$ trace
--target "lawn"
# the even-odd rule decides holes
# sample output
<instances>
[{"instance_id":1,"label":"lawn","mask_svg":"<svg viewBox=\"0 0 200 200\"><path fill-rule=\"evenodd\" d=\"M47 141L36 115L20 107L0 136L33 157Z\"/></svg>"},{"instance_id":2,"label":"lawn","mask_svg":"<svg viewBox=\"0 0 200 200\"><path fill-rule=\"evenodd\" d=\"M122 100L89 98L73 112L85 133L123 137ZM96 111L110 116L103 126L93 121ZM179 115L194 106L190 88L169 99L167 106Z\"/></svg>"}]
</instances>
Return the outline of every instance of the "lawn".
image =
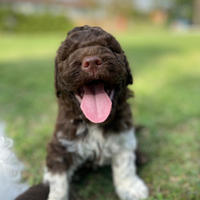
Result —
<instances>
[{"instance_id":1,"label":"lawn","mask_svg":"<svg viewBox=\"0 0 200 200\"><path fill-rule=\"evenodd\" d=\"M136 32L116 36L126 53L134 76L134 83L130 88L135 92L135 98L129 100L132 107L135 124L140 124L146 127L144 131L139 134L138 138L140 147L149 156L149 162L144 166L138 169L140 175L148 185L150 190L150 200L200 200L200 163L199 159L200 149L200 60L200 34L194 33L187 33L177 34L168 32L152 33L140 33ZM54 93L54 61L55 53L61 41L65 38L66 34L47 35L0 35L0 121L5 121L7 135L15 141L15 150L19 159L25 164L24 179L31 184L35 184L41 181L44 167L46 154L45 147L52 134L57 111L57 105ZM86 176L81 182L74 185L82 199L97 200L112 200L117 199L114 193L110 168L103 168Z\"/></svg>"}]
</instances>

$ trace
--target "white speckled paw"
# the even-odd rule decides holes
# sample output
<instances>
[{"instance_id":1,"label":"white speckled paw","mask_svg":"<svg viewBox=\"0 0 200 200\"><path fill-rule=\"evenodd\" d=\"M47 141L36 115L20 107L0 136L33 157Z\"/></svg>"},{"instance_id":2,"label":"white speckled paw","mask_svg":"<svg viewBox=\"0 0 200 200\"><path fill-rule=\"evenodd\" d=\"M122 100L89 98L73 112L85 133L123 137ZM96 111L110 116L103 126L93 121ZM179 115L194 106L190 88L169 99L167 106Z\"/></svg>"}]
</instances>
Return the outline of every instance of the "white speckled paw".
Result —
<instances>
[{"instance_id":1,"label":"white speckled paw","mask_svg":"<svg viewBox=\"0 0 200 200\"><path fill-rule=\"evenodd\" d=\"M129 182L126 182L126 184L123 184L123 180L121 185L118 185L118 188L116 188L118 194L121 200L140 200L147 199L148 197L148 189L144 182L138 177L137 176L134 178L134 182L127 184Z\"/></svg>"},{"instance_id":2,"label":"white speckled paw","mask_svg":"<svg viewBox=\"0 0 200 200\"><path fill-rule=\"evenodd\" d=\"M68 198L66 196L60 197L52 195L51 194L48 198L48 200L68 200Z\"/></svg>"}]
</instances>

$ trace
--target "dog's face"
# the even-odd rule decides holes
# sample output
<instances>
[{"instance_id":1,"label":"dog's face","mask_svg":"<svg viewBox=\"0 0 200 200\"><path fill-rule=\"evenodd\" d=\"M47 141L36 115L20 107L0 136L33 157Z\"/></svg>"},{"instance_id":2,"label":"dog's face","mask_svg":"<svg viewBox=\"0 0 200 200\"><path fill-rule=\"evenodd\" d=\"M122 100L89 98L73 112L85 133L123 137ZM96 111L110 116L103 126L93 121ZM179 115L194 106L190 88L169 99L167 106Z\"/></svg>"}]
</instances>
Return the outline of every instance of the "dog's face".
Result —
<instances>
[{"instance_id":1,"label":"dog's face","mask_svg":"<svg viewBox=\"0 0 200 200\"><path fill-rule=\"evenodd\" d=\"M84 120L94 123L102 123L110 120L115 113L118 107L124 100L127 90L126 88L128 84L132 84L132 78L126 57L119 44L114 37L98 27L93 27L86 26L82 27L78 27L69 32L66 40L62 43L57 52L56 60L55 79L55 84L57 97L67 104L66 106L71 106L75 111L83 116Z\"/></svg>"}]
</instances>

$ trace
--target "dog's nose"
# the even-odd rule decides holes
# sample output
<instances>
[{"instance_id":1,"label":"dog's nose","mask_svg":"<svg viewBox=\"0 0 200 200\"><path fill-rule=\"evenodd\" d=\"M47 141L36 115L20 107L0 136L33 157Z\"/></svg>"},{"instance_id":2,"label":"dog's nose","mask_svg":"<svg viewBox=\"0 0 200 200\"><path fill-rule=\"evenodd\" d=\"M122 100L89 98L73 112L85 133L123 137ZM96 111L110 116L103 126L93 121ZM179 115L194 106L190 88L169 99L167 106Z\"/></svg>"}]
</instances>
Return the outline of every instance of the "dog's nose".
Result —
<instances>
[{"instance_id":1,"label":"dog's nose","mask_svg":"<svg viewBox=\"0 0 200 200\"><path fill-rule=\"evenodd\" d=\"M87 56L89 57L85 57L83 60L82 65L82 69L90 73L93 73L94 77L96 73L96 72L100 70L102 66L102 59L97 56Z\"/></svg>"}]
</instances>

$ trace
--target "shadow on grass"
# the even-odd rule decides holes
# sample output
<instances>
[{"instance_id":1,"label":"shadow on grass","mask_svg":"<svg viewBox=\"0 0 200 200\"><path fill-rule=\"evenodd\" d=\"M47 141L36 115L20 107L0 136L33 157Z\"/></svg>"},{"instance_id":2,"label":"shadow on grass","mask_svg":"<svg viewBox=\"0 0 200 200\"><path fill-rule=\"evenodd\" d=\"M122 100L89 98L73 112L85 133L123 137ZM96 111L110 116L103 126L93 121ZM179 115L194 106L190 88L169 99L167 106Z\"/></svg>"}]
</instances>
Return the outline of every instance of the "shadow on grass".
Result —
<instances>
[{"instance_id":1,"label":"shadow on grass","mask_svg":"<svg viewBox=\"0 0 200 200\"><path fill-rule=\"evenodd\" d=\"M112 179L112 175L111 168L107 166L108 167L100 167L94 170L92 168L88 168L87 170L82 169L78 170L78 174L79 180L80 181L73 181L72 185L72 189L71 196L70 200L82 199L85 200L95 199L102 200L114 200L118 199L118 198L115 193ZM76 175L76 180L77 180L77 176ZM81 171L81 176L80 174Z\"/></svg>"},{"instance_id":2,"label":"shadow on grass","mask_svg":"<svg viewBox=\"0 0 200 200\"><path fill-rule=\"evenodd\" d=\"M159 44L148 43L145 45L144 43L143 45L139 44L134 44L125 46L124 50L127 57L132 71L134 76L135 73L138 74L145 70L149 68L155 67L154 65L154 61L157 61L160 57L165 56L168 54L178 54L182 52L182 48L172 44L167 45L164 43L163 45L159 43Z\"/></svg>"},{"instance_id":3,"label":"shadow on grass","mask_svg":"<svg viewBox=\"0 0 200 200\"><path fill-rule=\"evenodd\" d=\"M46 109L48 111L48 105L53 103L55 101L54 88L54 67L54 63L53 59L48 58L46 59L41 59L25 60L13 62L0 63L0 86L1 96L0 101L1 117L4 117L6 113L10 116L15 116L20 114L26 117L39 114ZM44 103L48 101L48 104Z\"/></svg>"},{"instance_id":4,"label":"shadow on grass","mask_svg":"<svg viewBox=\"0 0 200 200\"><path fill-rule=\"evenodd\" d=\"M140 122L149 127L153 130L153 126L172 127L181 122L186 121L193 118L199 118L200 108L198 105L200 97L199 89L200 81L200 77L197 73L196 75L192 74L192 75L187 74L185 75L180 75L173 79L169 80L165 83L159 87L151 91L148 95L142 94L140 98L135 101L130 102L133 108L134 113L134 107L139 107L141 115L138 116Z\"/></svg>"},{"instance_id":5,"label":"shadow on grass","mask_svg":"<svg viewBox=\"0 0 200 200\"><path fill-rule=\"evenodd\" d=\"M187 199L199 199L200 194L198 185L199 179L199 164L195 161L199 159L199 147L200 135L199 137L200 128L198 120L200 116L200 108L198 104L200 97L199 88L200 82L200 78L198 74L182 74L170 80L166 83L162 87L152 91L149 95L144 95L138 100L137 104L140 108L141 115L138 116L140 122L148 127L146 131L139 136L139 143L144 151L148 154L150 161L141 171L141 175L149 184L152 196L156 197L159 193L162 195L162 199L174 199L178 200ZM175 191L171 194L169 191Z\"/></svg>"}]
</instances>

